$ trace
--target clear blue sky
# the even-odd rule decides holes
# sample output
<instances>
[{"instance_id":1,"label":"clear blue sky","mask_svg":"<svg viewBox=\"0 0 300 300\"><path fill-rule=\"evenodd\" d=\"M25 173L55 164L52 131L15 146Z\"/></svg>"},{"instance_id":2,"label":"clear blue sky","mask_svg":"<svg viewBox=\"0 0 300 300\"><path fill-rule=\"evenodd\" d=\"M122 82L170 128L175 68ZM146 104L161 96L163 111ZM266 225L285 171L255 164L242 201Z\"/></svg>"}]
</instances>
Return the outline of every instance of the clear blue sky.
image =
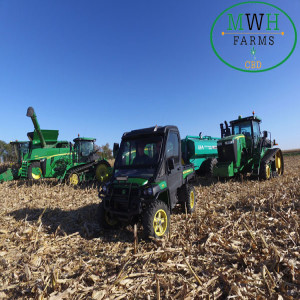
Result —
<instances>
[{"instance_id":1,"label":"clear blue sky","mask_svg":"<svg viewBox=\"0 0 300 300\"><path fill-rule=\"evenodd\" d=\"M239 72L223 64L213 52L210 43L210 31L215 18L230 5L243 1L184 1L108 0L90 1L30 0L26 1L0 0L0 84L1 124L0 139L8 142L13 139L26 140L26 133L33 128L31 120L25 116L28 105L35 107L42 129L60 129L60 139L72 140L78 134L97 138L97 144L119 142L123 132L148 126L173 124L178 126L182 135L202 133L219 137L219 122L235 119L239 115L250 115L253 110L263 118L262 129L270 130L282 149L300 148L300 62L299 41L293 54L284 64L273 70L257 74ZM300 33L300 0L269 2L282 8L292 19Z\"/></svg>"}]
</instances>

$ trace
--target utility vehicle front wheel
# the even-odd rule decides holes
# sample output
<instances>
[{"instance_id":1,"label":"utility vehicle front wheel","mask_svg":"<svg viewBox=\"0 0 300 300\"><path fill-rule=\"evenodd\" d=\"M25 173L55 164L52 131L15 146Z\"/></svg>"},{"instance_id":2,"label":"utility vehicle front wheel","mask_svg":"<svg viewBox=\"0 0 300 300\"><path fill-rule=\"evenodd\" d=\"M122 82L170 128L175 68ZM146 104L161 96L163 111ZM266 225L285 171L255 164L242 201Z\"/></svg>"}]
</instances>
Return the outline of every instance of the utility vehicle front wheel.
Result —
<instances>
[{"instance_id":1,"label":"utility vehicle front wheel","mask_svg":"<svg viewBox=\"0 0 300 300\"><path fill-rule=\"evenodd\" d=\"M152 203L145 209L142 220L144 231L145 237L147 238L150 236L156 238L162 238L169 230L170 218L170 214L168 206L163 201L159 200L156 200Z\"/></svg>"},{"instance_id":2,"label":"utility vehicle front wheel","mask_svg":"<svg viewBox=\"0 0 300 300\"><path fill-rule=\"evenodd\" d=\"M116 228L119 224L119 221L115 218L108 212L104 209L104 207L103 202L101 202L98 207L98 212L97 216L100 227L101 227L105 229L112 229Z\"/></svg>"}]
</instances>

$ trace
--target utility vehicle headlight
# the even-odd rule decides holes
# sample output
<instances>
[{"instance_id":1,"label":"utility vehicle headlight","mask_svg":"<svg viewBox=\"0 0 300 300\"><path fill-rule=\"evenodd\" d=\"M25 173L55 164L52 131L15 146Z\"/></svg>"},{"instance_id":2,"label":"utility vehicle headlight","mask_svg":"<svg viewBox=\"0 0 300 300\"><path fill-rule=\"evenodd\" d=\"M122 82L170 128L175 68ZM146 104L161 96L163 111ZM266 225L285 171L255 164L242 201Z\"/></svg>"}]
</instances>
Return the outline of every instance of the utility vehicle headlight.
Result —
<instances>
[{"instance_id":1,"label":"utility vehicle headlight","mask_svg":"<svg viewBox=\"0 0 300 300\"><path fill-rule=\"evenodd\" d=\"M232 139L231 141L227 141L226 140L225 145L229 145L234 143L234 141Z\"/></svg>"},{"instance_id":2,"label":"utility vehicle headlight","mask_svg":"<svg viewBox=\"0 0 300 300\"><path fill-rule=\"evenodd\" d=\"M153 190L152 187L149 187L147 190L148 195L152 196L151 195L153 194Z\"/></svg>"}]
</instances>

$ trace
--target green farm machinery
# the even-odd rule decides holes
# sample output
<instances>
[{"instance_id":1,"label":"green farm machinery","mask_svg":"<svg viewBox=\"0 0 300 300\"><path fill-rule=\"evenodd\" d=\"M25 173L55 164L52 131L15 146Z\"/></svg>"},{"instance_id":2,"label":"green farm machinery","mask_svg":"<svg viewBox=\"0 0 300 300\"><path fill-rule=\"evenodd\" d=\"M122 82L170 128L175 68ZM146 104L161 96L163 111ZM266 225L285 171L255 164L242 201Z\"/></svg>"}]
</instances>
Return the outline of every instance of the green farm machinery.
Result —
<instances>
[{"instance_id":1,"label":"green farm machinery","mask_svg":"<svg viewBox=\"0 0 300 300\"><path fill-rule=\"evenodd\" d=\"M217 148L217 141L221 139L209 136L202 136L201 132L199 136L187 136L181 140L181 144L182 158L185 163L192 163L197 175L201 176L212 177L213 173L213 168L217 162L218 153Z\"/></svg>"},{"instance_id":2,"label":"green farm machinery","mask_svg":"<svg viewBox=\"0 0 300 300\"><path fill-rule=\"evenodd\" d=\"M27 111L27 116L31 118L35 130L27 134L30 141L27 152L19 156L19 161L20 167L16 172L8 171L16 174L13 176L7 176L1 181L6 181L19 178L37 180L44 178L55 178L62 182L66 182L70 184L75 185L83 181L96 180L101 183L107 181L110 174L111 168L108 162L104 159L99 159L95 151L95 139L80 137L74 139L74 145L66 141L58 141L59 130L41 130L36 115L33 108L29 107ZM4 174L0 174L0 183L1 177ZM21 150L20 142L18 146Z\"/></svg>"},{"instance_id":3,"label":"green farm machinery","mask_svg":"<svg viewBox=\"0 0 300 300\"><path fill-rule=\"evenodd\" d=\"M261 132L260 127L261 119L254 114L248 117L243 118L240 116L237 120L230 121L230 127L225 120L225 126L220 123L221 131L221 139L217 142L218 156L218 163L214 166L213 175L217 177L231 177L242 174L250 174L266 181L272 177L281 176L284 171L284 162L282 152L280 148L272 148L277 143L271 141L271 133L266 131Z\"/></svg>"}]
</instances>

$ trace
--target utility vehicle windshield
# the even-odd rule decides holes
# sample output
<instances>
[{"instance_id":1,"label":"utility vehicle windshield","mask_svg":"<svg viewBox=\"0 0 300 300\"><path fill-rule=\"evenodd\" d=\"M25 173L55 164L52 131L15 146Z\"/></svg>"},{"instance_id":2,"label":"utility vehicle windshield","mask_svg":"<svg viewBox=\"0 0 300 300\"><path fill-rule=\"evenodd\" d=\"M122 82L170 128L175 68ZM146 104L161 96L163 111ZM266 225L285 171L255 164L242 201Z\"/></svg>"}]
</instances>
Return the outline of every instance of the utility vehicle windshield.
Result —
<instances>
[{"instance_id":1,"label":"utility vehicle windshield","mask_svg":"<svg viewBox=\"0 0 300 300\"><path fill-rule=\"evenodd\" d=\"M238 124L233 124L233 135L242 134L246 136L247 137L251 137L251 122L247 121L246 122L236 123Z\"/></svg>"},{"instance_id":2,"label":"utility vehicle windshield","mask_svg":"<svg viewBox=\"0 0 300 300\"><path fill-rule=\"evenodd\" d=\"M158 163L161 151L162 145L162 136L151 136L151 137L131 139L122 141L118 155L116 159L115 166L116 176L135 176L142 175L142 177L147 177L152 176L156 167Z\"/></svg>"}]
</instances>

